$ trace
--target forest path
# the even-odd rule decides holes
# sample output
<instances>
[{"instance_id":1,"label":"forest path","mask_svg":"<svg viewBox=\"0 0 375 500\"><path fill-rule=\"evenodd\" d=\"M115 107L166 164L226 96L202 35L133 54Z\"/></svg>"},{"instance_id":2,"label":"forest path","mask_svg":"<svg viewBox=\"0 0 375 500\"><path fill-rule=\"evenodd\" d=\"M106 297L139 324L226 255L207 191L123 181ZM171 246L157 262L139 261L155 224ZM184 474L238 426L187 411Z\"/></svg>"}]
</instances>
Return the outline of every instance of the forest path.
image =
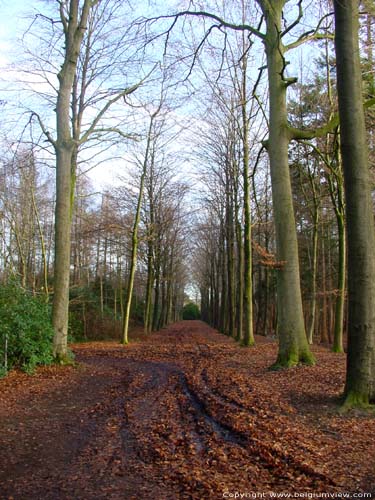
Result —
<instances>
[{"instance_id":1,"label":"forest path","mask_svg":"<svg viewBox=\"0 0 375 500\"><path fill-rule=\"evenodd\" d=\"M342 389L345 358L315 347L320 366L294 369L277 373L266 370L276 356L275 344L259 337L256 348L246 349L199 321L185 321L173 325L147 338L124 347L109 342L74 345L79 369L50 367L39 369L34 377L14 372L0 382L0 499L31 500L46 499L138 499L212 499L229 498L237 492L269 499L269 492L369 492L375 490L374 468L375 458L374 444L368 442L375 433L375 420L373 416L358 414L343 417L336 412L337 398Z\"/></svg>"}]
</instances>

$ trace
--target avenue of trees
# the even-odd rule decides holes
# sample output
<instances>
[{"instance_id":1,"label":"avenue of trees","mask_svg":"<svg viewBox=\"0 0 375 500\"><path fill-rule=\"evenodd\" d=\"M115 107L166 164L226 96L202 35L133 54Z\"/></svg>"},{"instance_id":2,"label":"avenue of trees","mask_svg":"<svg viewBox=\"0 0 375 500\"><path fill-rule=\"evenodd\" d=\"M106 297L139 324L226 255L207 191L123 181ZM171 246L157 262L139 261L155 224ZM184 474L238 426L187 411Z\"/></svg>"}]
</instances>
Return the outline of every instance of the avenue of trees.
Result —
<instances>
[{"instance_id":1,"label":"avenue of trees","mask_svg":"<svg viewBox=\"0 0 375 500\"><path fill-rule=\"evenodd\" d=\"M206 2L203 11L192 1L180 6L155 4L142 8L119 0L58 0L38 3L39 9L23 38L23 62L14 85L23 99L20 112L10 92L1 102L4 111L0 173L1 273L1 316L4 326L0 343L2 371L9 369L21 357L22 339L5 313L17 303L30 300L44 311L46 339L27 332L44 330L39 313L35 328L20 320L22 334L34 345L52 345L40 354L43 361L69 362L68 339L116 338L127 345L129 325L141 324L146 334L184 317L200 318L244 345L253 346L256 334L276 337L279 348L273 369L315 363L310 344L321 342L336 352L348 352L345 405L364 406L375 400L375 252L373 213L374 111L375 88L373 50L375 10L371 0L315 0L306 7L301 0L239 0ZM115 185L97 192L89 175L115 165L119 175ZM199 292L199 309L191 302ZM51 305L51 322L45 312Z\"/></svg>"}]
</instances>

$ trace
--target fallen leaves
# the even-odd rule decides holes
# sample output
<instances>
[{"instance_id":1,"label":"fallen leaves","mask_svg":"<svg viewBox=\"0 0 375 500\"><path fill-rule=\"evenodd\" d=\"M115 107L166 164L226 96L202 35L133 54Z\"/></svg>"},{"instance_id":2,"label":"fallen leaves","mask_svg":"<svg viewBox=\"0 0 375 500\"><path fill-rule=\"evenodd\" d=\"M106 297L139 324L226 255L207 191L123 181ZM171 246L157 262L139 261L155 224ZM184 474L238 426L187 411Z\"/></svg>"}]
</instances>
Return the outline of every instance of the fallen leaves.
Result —
<instances>
[{"instance_id":1,"label":"fallen leaves","mask_svg":"<svg viewBox=\"0 0 375 500\"><path fill-rule=\"evenodd\" d=\"M14 373L0 382L0 426L7 431L0 435L0 494L17 498L51 498L118 499L122 498L199 499L221 498L224 491L328 492L371 491L375 488L373 472L375 445L369 438L375 434L375 417L365 414L340 415L337 411L338 398L342 389L345 366L345 356L333 354L320 347L314 348L319 366L298 368L279 372L269 372L268 367L276 357L276 345L262 338L254 348L240 348L233 340L219 334L203 323L191 321L178 323L141 341L125 347L108 342L90 343L73 346L81 369L48 367L39 369L35 377Z\"/></svg>"}]
</instances>

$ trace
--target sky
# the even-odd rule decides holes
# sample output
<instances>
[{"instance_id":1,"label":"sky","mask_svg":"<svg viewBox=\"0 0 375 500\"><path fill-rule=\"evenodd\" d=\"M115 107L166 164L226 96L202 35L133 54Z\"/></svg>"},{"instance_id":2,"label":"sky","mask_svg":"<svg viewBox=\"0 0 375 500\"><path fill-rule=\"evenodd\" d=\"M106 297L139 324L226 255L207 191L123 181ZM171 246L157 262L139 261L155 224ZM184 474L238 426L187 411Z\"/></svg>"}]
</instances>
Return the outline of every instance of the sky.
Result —
<instances>
[{"instance_id":1,"label":"sky","mask_svg":"<svg viewBox=\"0 0 375 500\"><path fill-rule=\"evenodd\" d=\"M34 4L36 5L38 2L27 2L20 0L0 0L0 65L1 67L12 61L14 53L13 49L15 40L22 35L29 22L25 17L26 13L31 11Z\"/></svg>"},{"instance_id":2,"label":"sky","mask_svg":"<svg viewBox=\"0 0 375 500\"><path fill-rule=\"evenodd\" d=\"M26 99L23 92L20 92L18 99L15 90L17 86L16 80L20 74L18 70L10 72L9 67L22 55L22 51L18 42L26 30L30 25L33 14L39 10L45 13L45 6L36 0L29 2L18 0L0 0L0 90L5 88L7 90L1 94L4 96L12 96L12 100L21 102L19 109L14 109L14 116L21 130L27 120L27 116L24 120L18 120L18 114L22 112L22 108L25 104L34 109L33 105L29 99L31 99L30 93ZM129 167L130 160L127 167L126 160L107 161L106 164L96 168L90 171L89 176L94 184L94 188L96 191L105 189L120 183L119 176L124 176ZM13 125L10 126L2 120L3 129L8 130L10 129L14 131ZM53 113L49 111L48 118L52 126L55 118ZM25 78L24 74L21 78Z\"/></svg>"},{"instance_id":3,"label":"sky","mask_svg":"<svg viewBox=\"0 0 375 500\"><path fill-rule=\"evenodd\" d=\"M9 83L15 76L5 71L4 67L15 61L17 56L17 45L16 40L20 38L30 24L30 13L35 12L40 5L41 7L41 2L37 0L33 0L29 2L18 0L0 0L0 87L3 87L6 81L9 89ZM109 161L105 168L95 168L90 175L97 187L101 187L115 183L118 173L118 162L112 165ZM54 116L50 114L50 120L54 120ZM164 4L168 9L168 0ZM23 98L20 93L20 100ZM140 5L144 4L141 0ZM45 9L45 3L42 7ZM10 87L13 87L11 82Z\"/></svg>"},{"instance_id":4,"label":"sky","mask_svg":"<svg viewBox=\"0 0 375 500\"><path fill-rule=\"evenodd\" d=\"M19 41L30 25L31 21L32 15L36 13L41 5L39 1L35 0L28 2L21 0L0 0L0 85L2 88L6 87L11 92L14 98L14 86L10 82L17 77L18 72L14 73L9 72L9 65L12 66L21 53ZM90 178L94 184L94 188L102 190L111 186L119 183L118 178L121 169L118 162L108 162L105 169L99 167L92 170L89 175ZM51 116L51 120L54 120L54 116Z\"/></svg>"}]
</instances>

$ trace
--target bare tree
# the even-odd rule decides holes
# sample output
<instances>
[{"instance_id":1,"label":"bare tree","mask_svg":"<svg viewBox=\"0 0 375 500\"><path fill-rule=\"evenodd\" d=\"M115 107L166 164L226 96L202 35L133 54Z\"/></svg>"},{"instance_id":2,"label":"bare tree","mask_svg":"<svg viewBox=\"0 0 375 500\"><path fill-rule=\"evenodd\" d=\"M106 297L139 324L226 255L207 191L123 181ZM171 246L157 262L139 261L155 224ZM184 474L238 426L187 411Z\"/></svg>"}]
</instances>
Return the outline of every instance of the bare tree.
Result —
<instances>
[{"instance_id":1,"label":"bare tree","mask_svg":"<svg viewBox=\"0 0 375 500\"><path fill-rule=\"evenodd\" d=\"M132 241L130 265L129 278L127 286L123 324L122 344L128 344L128 330L135 275L137 263L138 241L138 228L140 221L145 181L152 153L152 144L155 139L155 136L157 132L157 127L155 127L155 122L161 110L163 102L163 97L161 97L159 104L156 108L150 115L149 120L149 124L146 136L146 142L144 155L141 166L141 172L137 202L132 233Z\"/></svg>"},{"instance_id":2,"label":"bare tree","mask_svg":"<svg viewBox=\"0 0 375 500\"><path fill-rule=\"evenodd\" d=\"M144 80L139 80L135 85L127 86L119 79L121 75L117 72L117 82L113 76L115 64L118 69L120 62L125 63L118 54L123 54L123 49L120 44L121 40L106 40L105 36L110 36L110 27L121 2L105 0L64 0L59 3L59 19L56 25L62 28L63 40L58 37L58 46L62 53L62 64L57 75L58 83L56 103L56 138L48 129L38 114L34 113L47 139L53 146L56 157L56 195L55 230L54 293L53 298L54 356L61 362L67 361L67 335L69 302L70 246L71 225L79 151L87 150L88 145L113 141L115 137L125 139L130 137L119 126L107 125L105 119L110 109L115 106L141 86ZM102 89L104 76L107 76L112 87L106 90ZM89 110L94 111L94 117L85 122L84 118ZM114 63L108 63L110 56L114 56ZM50 23L55 30L55 21ZM91 90L97 85L96 91Z\"/></svg>"}]
</instances>

